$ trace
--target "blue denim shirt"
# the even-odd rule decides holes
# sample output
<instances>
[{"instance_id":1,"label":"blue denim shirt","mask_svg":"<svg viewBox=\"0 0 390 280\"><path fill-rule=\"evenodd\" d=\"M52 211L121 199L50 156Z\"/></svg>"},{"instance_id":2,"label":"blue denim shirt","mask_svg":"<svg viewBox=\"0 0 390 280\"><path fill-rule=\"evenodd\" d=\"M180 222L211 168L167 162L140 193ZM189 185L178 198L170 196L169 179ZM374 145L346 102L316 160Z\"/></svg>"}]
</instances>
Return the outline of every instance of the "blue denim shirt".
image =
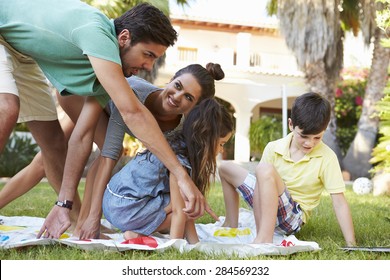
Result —
<instances>
[{"instance_id":1,"label":"blue denim shirt","mask_svg":"<svg viewBox=\"0 0 390 280\"><path fill-rule=\"evenodd\" d=\"M130 230L145 235L151 235L165 219L166 215L164 208L169 204L170 200L169 172L160 160L153 154L147 150L138 154L117 173L113 176L109 182L103 198L103 212L107 220L114 226L118 228L122 231ZM191 167L186 156L180 154L176 156L184 167L191 171ZM178 147L185 147L184 140L180 140L174 143L170 142L173 150Z\"/></svg>"}]
</instances>

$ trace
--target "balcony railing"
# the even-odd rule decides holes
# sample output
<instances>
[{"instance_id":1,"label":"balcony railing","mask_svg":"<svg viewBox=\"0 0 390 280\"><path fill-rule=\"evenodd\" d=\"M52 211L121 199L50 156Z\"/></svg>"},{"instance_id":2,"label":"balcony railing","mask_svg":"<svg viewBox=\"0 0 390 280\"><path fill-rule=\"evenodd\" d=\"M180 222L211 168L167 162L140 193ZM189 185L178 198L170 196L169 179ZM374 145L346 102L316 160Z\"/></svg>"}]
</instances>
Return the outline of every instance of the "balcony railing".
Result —
<instances>
[{"instance_id":1,"label":"balcony railing","mask_svg":"<svg viewBox=\"0 0 390 280\"><path fill-rule=\"evenodd\" d=\"M198 57L197 48L179 47L178 48L178 53L179 61L181 62L185 62L192 63L197 61Z\"/></svg>"},{"instance_id":2,"label":"balcony railing","mask_svg":"<svg viewBox=\"0 0 390 280\"><path fill-rule=\"evenodd\" d=\"M252 52L248 55L247 62L242 65L237 65L237 58L238 54L232 50L230 52L220 53L213 50L209 50L185 47L178 47L177 52L174 56L179 60L173 63L185 64L194 63L201 63L211 61L217 62L222 64L226 67L234 67L236 66L252 68L257 68L265 70L280 71L298 71L298 69L294 55L262 52Z\"/></svg>"}]
</instances>

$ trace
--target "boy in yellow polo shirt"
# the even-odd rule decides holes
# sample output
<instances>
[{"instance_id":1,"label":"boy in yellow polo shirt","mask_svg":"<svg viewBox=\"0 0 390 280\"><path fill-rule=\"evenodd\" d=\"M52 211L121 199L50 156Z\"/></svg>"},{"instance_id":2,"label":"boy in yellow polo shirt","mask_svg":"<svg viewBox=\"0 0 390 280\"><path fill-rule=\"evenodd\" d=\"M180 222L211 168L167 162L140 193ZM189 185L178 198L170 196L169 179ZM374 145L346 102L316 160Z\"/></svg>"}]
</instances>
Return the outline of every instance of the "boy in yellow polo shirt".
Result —
<instances>
[{"instance_id":1,"label":"boy in yellow polo shirt","mask_svg":"<svg viewBox=\"0 0 390 280\"><path fill-rule=\"evenodd\" d=\"M261 161L256 168L255 177L243 168L231 162L224 162L220 165L219 170L224 195L226 214L224 226L231 227L238 227L239 194L253 208L257 231L257 236L252 243L272 243L274 232L287 235L296 234L307 221L313 209L319 204L322 191L326 190L331 196L335 213L347 245L352 246L356 244L353 224L349 207L344 195L345 187L337 157L333 151L321 140L329 123L331 108L329 102L319 94L310 92L297 97L293 105L291 115L288 122L291 133L284 138L268 143L264 150Z\"/></svg>"}]
</instances>

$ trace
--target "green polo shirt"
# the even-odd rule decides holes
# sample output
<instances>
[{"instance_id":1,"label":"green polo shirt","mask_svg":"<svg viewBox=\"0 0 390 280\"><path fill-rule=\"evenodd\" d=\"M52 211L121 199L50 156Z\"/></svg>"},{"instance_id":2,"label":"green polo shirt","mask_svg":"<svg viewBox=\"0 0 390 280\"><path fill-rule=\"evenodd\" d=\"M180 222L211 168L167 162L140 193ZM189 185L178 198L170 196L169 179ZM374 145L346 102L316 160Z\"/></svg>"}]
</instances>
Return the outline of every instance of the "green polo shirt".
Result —
<instances>
[{"instance_id":1,"label":"green polo shirt","mask_svg":"<svg viewBox=\"0 0 390 280\"><path fill-rule=\"evenodd\" d=\"M295 162L291 159L289 150L293 135L292 132L285 137L269 143L264 150L261 162L265 162L273 164L284 182L292 197L300 206L303 212L303 221L306 223L313 209L318 206L323 190L326 190L329 194L345 192L345 185L337 157L333 150L321 141L310 153L305 155L301 160Z\"/></svg>"},{"instance_id":2,"label":"green polo shirt","mask_svg":"<svg viewBox=\"0 0 390 280\"><path fill-rule=\"evenodd\" d=\"M118 43L113 22L97 9L77 0L63 0L59 1L45 0L35 0L31 1L19 0L0 0L0 35L16 50L34 59L38 64L46 76L62 95L74 94L84 96L96 96L103 107L110 98L97 79L87 55L111 61L121 65Z\"/></svg>"}]
</instances>

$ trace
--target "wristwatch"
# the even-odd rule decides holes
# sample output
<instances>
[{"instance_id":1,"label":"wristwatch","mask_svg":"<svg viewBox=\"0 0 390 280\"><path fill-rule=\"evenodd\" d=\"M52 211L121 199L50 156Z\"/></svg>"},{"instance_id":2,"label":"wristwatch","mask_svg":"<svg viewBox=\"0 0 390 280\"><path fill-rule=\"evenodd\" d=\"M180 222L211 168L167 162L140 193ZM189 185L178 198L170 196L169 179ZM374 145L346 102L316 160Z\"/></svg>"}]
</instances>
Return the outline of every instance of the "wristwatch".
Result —
<instances>
[{"instance_id":1,"label":"wristwatch","mask_svg":"<svg viewBox=\"0 0 390 280\"><path fill-rule=\"evenodd\" d=\"M72 209L73 201L67 200L63 200L65 201L57 201L56 200L55 205L66 208L71 210Z\"/></svg>"}]
</instances>

